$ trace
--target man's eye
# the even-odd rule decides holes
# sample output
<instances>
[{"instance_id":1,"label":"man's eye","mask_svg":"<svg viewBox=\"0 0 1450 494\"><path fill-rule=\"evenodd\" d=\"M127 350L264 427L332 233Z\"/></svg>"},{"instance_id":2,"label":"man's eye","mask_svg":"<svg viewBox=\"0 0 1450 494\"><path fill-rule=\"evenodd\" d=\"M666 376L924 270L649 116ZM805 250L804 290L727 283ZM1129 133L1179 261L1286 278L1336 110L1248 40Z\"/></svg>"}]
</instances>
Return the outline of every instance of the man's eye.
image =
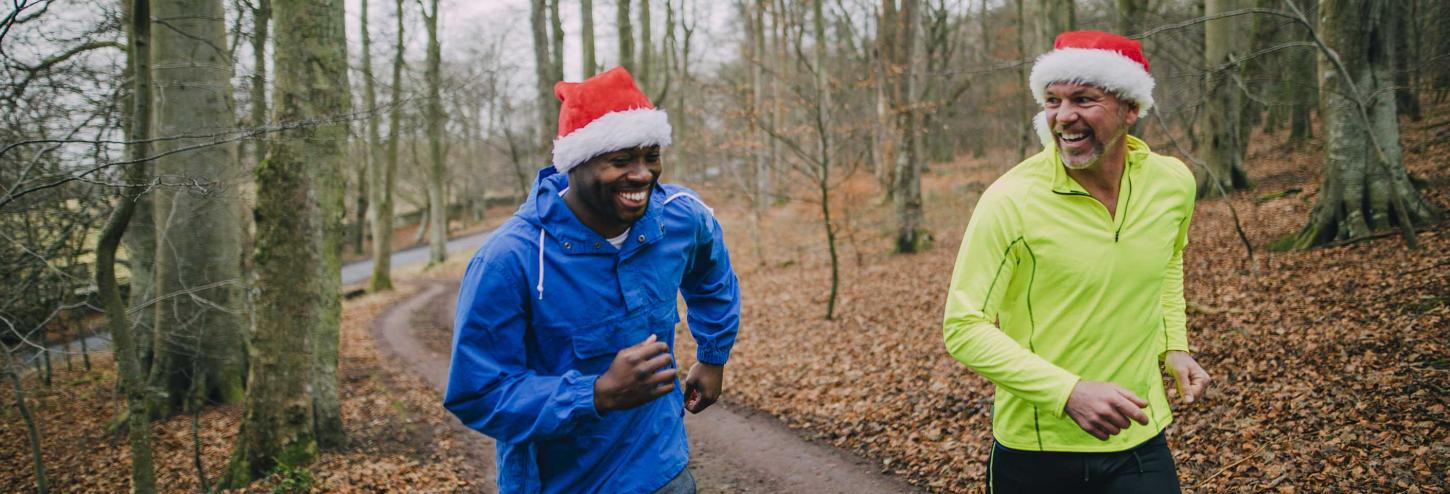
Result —
<instances>
[{"instance_id":1,"label":"man's eye","mask_svg":"<svg viewBox=\"0 0 1450 494\"><path fill-rule=\"evenodd\" d=\"M646 161L652 163L660 161L660 155L655 153L651 153L646 155Z\"/></svg>"}]
</instances>

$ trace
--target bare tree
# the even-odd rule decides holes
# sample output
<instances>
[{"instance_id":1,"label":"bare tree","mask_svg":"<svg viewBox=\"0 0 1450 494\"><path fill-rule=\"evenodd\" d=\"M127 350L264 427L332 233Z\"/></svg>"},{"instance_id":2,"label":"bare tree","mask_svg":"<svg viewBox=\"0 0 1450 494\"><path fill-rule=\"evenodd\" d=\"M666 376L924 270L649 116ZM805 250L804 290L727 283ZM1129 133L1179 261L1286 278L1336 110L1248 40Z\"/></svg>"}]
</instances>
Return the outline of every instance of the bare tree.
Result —
<instances>
[{"instance_id":1,"label":"bare tree","mask_svg":"<svg viewBox=\"0 0 1450 494\"><path fill-rule=\"evenodd\" d=\"M443 263L447 257L448 207L447 193L444 186L446 171L443 145L444 133L444 117L441 98L441 43L438 32L438 0L430 0L430 8L423 8L423 0L418 0L428 35L427 53L425 78L427 86L427 124L431 162L428 187L430 231L430 244L429 267Z\"/></svg>"},{"instance_id":2,"label":"bare tree","mask_svg":"<svg viewBox=\"0 0 1450 494\"><path fill-rule=\"evenodd\" d=\"M243 177L234 167L234 143L213 144L186 149L209 139L176 139L156 141L156 175L188 185L156 189L154 217L158 229L155 272L158 297L150 386L159 392L150 410L158 415L174 414L194 391L216 402L233 403L242 401L245 364L241 331L241 208L238 201ZM155 135L174 136L231 132L234 120L230 80L232 63L225 49L224 11L221 1L154 0L151 5L152 75L155 89L154 126Z\"/></svg>"},{"instance_id":3,"label":"bare tree","mask_svg":"<svg viewBox=\"0 0 1450 494\"><path fill-rule=\"evenodd\" d=\"M1414 225L1434 221L1438 215L1424 200L1409 181L1401 156L1397 114L1390 70L1394 55L1392 6L1369 0L1323 0L1320 5L1320 21L1318 38L1322 38L1319 70L1322 75L1320 93L1324 124L1326 161L1320 193L1307 225L1297 234L1285 240L1292 246L1299 248L1364 238L1376 230L1397 226L1405 231L1407 243L1415 247Z\"/></svg>"},{"instance_id":4,"label":"bare tree","mask_svg":"<svg viewBox=\"0 0 1450 494\"><path fill-rule=\"evenodd\" d=\"M914 253L925 249L931 244L931 236L925 228L920 183L920 175L925 158L921 150L919 99L919 84L917 76L919 62L918 47L921 43L920 35L920 0L903 0L898 22L900 27L894 31L897 35L895 52L901 54L897 62L901 64L894 100L900 142L904 151L897 155L893 198L896 204L897 216L897 231L895 241L895 251L899 253Z\"/></svg>"},{"instance_id":5,"label":"bare tree","mask_svg":"<svg viewBox=\"0 0 1450 494\"><path fill-rule=\"evenodd\" d=\"M632 0L616 0L616 20L618 39L619 64L632 74L637 73L633 32L630 15L630 4Z\"/></svg>"},{"instance_id":6,"label":"bare tree","mask_svg":"<svg viewBox=\"0 0 1450 494\"><path fill-rule=\"evenodd\" d=\"M593 76L599 68L596 60L593 9L593 0L581 0L581 16L582 28L581 32L582 54L582 73L585 78Z\"/></svg>"},{"instance_id":7,"label":"bare tree","mask_svg":"<svg viewBox=\"0 0 1450 494\"><path fill-rule=\"evenodd\" d=\"M127 412L127 427L131 460L131 483L133 492L152 492L156 491L149 422L148 401L145 388L146 376L124 303L121 298L114 269L117 249L145 189L146 170L137 163L126 169L125 180L129 185L121 189L120 198L101 232L97 247L96 274L97 293L107 317L107 327L111 333L121 386L126 396ZM148 147L142 144L150 138L151 96L148 40L150 32L149 0L123 0L122 5L128 33L128 71L133 77L124 110L123 125L128 129L128 157L139 160L145 158Z\"/></svg>"},{"instance_id":8,"label":"bare tree","mask_svg":"<svg viewBox=\"0 0 1450 494\"><path fill-rule=\"evenodd\" d=\"M405 19L404 0L395 0L396 33L390 92L390 113L385 162L373 189L379 197L373 227L374 236L373 271L369 284L369 290L375 292L392 290L391 267L395 182L399 156L399 139L402 122L402 101L401 92L405 47L404 41Z\"/></svg>"},{"instance_id":9,"label":"bare tree","mask_svg":"<svg viewBox=\"0 0 1450 494\"><path fill-rule=\"evenodd\" d=\"M337 191L348 131L339 118L348 108L343 2L339 0L318 1L278 0L274 12L277 31L274 65L277 73L275 84L276 113L278 122L309 122L313 124L284 132L271 144L266 160L257 168L257 235L255 251L255 313L249 348L253 372L249 380L243 422L222 486L240 487L270 471L276 465L302 466L315 458L318 448L316 414L319 355L336 346L333 311L339 298L336 287L328 250L340 250L340 231L329 232L328 223L340 220L342 195Z\"/></svg>"},{"instance_id":10,"label":"bare tree","mask_svg":"<svg viewBox=\"0 0 1450 494\"><path fill-rule=\"evenodd\" d=\"M1223 192L1244 189L1249 186L1248 177L1243 165L1244 145L1240 131L1241 113L1243 105L1240 87L1235 81L1242 54L1236 31L1235 17L1207 20L1205 27L1204 52L1206 72L1204 80L1206 101L1203 113L1202 135L1198 140L1203 143L1202 160L1206 163L1205 172L1198 177L1198 195L1213 196ZM1221 15L1235 8L1231 0L1207 0L1205 4L1205 17Z\"/></svg>"},{"instance_id":11,"label":"bare tree","mask_svg":"<svg viewBox=\"0 0 1450 494\"><path fill-rule=\"evenodd\" d=\"M559 107L553 89L555 83L549 33L546 18L547 0L531 0L531 24L533 36L536 83L537 131L538 138L536 145L541 157L546 160L552 144L552 131L557 128L557 115Z\"/></svg>"}]
</instances>

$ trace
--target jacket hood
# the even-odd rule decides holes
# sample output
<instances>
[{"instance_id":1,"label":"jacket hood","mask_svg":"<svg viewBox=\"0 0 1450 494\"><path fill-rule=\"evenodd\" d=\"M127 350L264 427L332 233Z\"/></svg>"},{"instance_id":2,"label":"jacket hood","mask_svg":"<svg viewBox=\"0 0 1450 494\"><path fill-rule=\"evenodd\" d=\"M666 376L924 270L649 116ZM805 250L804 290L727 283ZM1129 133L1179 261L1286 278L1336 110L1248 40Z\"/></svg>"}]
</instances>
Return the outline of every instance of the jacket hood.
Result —
<instances>
[{"instance_id":1,"label":"jacket hood","mask_svg":"<svg viewBox=\"0 0 1450 494\"><path fill-rule=\"evenodd\" d=\"M560 195L568 186L567 174L560 173L552 166L546 166L539 169L530 191L524 202L514 214L528 223L537 227L542 227L544 214L542 210L552 202L562 200Z\"/></svg>"}]
</instances>

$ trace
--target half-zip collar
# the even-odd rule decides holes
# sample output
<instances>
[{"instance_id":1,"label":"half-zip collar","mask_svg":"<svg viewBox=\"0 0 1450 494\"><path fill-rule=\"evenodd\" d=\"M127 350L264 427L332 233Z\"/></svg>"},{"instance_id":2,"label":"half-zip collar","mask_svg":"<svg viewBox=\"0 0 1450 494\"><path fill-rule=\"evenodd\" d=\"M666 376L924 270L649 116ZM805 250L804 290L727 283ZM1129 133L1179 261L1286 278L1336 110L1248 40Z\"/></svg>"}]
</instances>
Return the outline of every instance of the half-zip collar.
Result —
<instances>
[{"instance_id":1,"label":"half-zip collar","mask_svg":"<svg viewBox=\"0 0 1450 494\"><path fill-rule=\"evenodd\" d=\"M1060 195L1085 197L1092 200L1095 207L1102 211L1113 230L1115 244L1120 238L1123 227L1127 222L1127 212L1132 203L1133 177L1141 167L1141 163L1148 157L1151 151L1145 143L1131 135L1125 135L1124 140L1127 147L1126 161L1120 181L1116 209L1116 214L1109 214L1105 206L1098 201L1080 184L1068 174L1059 154L1053 146L1046 149L1051 155L1053 166L1052 192Z\"/></svg>"}]
</instances>

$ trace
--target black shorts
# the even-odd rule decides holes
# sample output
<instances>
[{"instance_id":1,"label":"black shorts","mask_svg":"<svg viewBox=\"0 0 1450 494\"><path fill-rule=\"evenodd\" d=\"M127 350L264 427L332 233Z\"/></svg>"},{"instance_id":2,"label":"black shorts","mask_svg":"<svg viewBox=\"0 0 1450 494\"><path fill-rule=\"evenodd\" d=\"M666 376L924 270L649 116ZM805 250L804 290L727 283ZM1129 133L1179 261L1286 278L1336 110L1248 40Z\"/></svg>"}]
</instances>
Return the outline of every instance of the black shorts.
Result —
<instances>
[{"instance_id":1,"label":"black shorts","mask_svg":"<svg viewBox=\"0 0 1450 494\"><path fill-rule=\"evenodd\" d=\"M992 494L1047 494L1051 493L1114 494L1181 494L1173 458L1162 432L1157 436L1129 450L1104 453L1044 452L1014 450L995 442L989 461L987 477L987 493Z\"/></svg>"}]
</instances>

